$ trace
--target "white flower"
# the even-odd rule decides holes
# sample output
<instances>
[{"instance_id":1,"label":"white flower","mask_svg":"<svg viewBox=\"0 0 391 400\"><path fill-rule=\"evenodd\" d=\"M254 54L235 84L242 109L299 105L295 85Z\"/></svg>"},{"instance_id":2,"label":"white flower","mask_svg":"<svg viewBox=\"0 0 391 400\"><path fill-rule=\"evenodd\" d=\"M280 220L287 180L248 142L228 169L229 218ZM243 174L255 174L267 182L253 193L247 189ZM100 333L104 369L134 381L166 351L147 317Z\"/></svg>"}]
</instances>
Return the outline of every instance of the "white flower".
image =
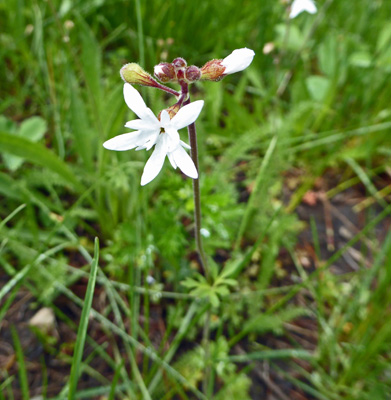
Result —
<instances>
[{"instance_id":1,"label":"white flower","mask_svg":"<svg viewBox=\"0 0 391 400\"><path fill-rule=\"evenodd\" d=\"M293 19L294 18L302 12L305 11L311 14L315 14L317 12L317 8L313 1L314 0L294 0L292 4L291 9L289 16L289 18Z\"/></svg>"},{"instance_id":2,"label":"white flower","mask_svg":"<svg viewBox=\"0 0 391 400\"><path fill-rule=\"evenodd\" d=\"M225 67L224 75L235 73L243 70L247 68L251 63L254 57L255 53L253 50L246 48L238 49L235 50L220 63Z\"/></svg>"},{"instance_id":3,"label":"white flower","mask_svg":"<svg viewBox=\"0 0 391 400\"><path fill-rule=\"evenodd\" d=\"M189 104L181 108L171 120L166 109L161 112L160 121L146 105L138 91L133 88L130 84L125 83L124 88L124 96L127 106L140 118L126 123L125 127L136 130L135 131L117 136L105 142L103 145L106 149L120 151L129 150L135 148L138 150L144 149L149 150L155 145L155 149L145 165L143 174L141 180L141 185L145 185L153 180L159 173L162 168L166 155L174 168L179 167L184 174L194 179L198 178L198 173L194 164L191 158L187 153L184 148L190 149L190 146L180 140L178 130L183 128L193 123L197 118L203 106L204 102L200 100Z\"/></svg>"}]
</instances>

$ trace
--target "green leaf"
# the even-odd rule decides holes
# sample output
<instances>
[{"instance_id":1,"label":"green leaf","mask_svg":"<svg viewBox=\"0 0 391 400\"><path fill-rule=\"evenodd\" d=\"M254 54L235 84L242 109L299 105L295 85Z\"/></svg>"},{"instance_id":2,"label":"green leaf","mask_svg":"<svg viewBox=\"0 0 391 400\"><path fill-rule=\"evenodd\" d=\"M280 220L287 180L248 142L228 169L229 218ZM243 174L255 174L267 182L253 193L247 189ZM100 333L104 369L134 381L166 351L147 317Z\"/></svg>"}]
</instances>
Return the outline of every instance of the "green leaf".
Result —
<instances>
[{"instance_id":1,"label":"green leaf","mask_svg":"<svg viewBox=\"0 0 391 400\"><path fill-rule=\"evenodd\" d=\"M46 121L42 118L38 116L35 116L30 118L23 121L20 126L18 133L18 135L27 139L33 142L37 142L41 140L47 130L47 125Z\"/></svg>"},{"instance_id":2,"label":"green leaf","mask_svg":"<svg viewBox=\"0 0 391 400\"><path fill-rule=\"evenodd\" d=\"M56 173L60 176L72 186L79 191L83 191L83 186L67 165L55 154L39 143L33 143L26 139L21 137L17 137L8 133L0 131L0 151L12 154L31 162L42 166Z\"/></svg>"},{"instance_id":3,"label":"green leaf","mask_svg":"<svg viewBox=\"0 0 391 400\"><path fill-rule=\"evenodd\" d=\"M320 102L324 100L327 94L330 87L330 81L328 78L321 76L311 76L306 79L306 82L307 88L312 98L313 99Z\"/></svg>"},{"instance_id":4,"label":"green leaf","mask_svg":"<svg viewBox=\"0 0 391 400\"><path fill-rule=\"evenodd\" d=\"M47 125L45 120L40 117L36 116L30 118L23 121L18 130L14 122L3 117L0 122L0 129L15 135L23 137L30 141L35 142L39 141L43 136L47 129ZM3 158L7 168L12 171L17 170L22 164L24 162L23 158L10 154L4 154Z\"/></svg>"},{"instance_id":5,"label":"green leaf","mask_svg":"<svg viewBox=\"0 0 391 400\"><path fill-rule=\"evenodd\" d=\"M376 48L376 52L379 53L388 48L391 41L391 25L389 24L385 24L379 33Z\"/></svg>"},{"instance_id":6,"label":"green leaf","mask_svg":"<svg viewBox=\"0 0 391 400\"><path fill-rule=\"evenodd\" d=\"M304 41L304 36L297 26L292 24L289 27L285 24L280 24L276 26L277 40L279 47L286 48L292 51L298 51L302 48Z\"/></svg>"},{"instance_id":7,"label":"green leaf","mask_svg":"<svg viewBox=\"0 0 391 400\"><path fill-rule=\"evenodd\" d=\"M361 52L356 52L352 54L349 58L349 64L353 66L363 68L369 68L372 62L372 55L369 53L365 51L359 51Z\"/></svg>"}]
</instances>

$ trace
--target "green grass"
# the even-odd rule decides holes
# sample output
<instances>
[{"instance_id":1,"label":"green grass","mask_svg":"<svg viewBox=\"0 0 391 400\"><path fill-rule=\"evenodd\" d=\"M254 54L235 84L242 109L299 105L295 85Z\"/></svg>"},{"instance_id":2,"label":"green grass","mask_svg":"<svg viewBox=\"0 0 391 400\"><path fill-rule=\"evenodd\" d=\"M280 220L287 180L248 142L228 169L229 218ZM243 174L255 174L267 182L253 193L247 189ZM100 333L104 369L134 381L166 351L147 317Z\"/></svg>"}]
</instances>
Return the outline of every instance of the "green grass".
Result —
<instances>
[{"instance_id":1,"label":"green grass","mask_svg":"<svg viewBox=\"0 0 391 400\"><path fill-rule=\"evenodd\" d=\"M269 367L271 380L284 391L289 387L307 399L388 399L391 395L390 267L391 263L390 200L391 109L389 103L391 64L391 32L387 0L362 0L353 6L348 0L317 0L319 13L287 20L286 6L276 0L211 2L94 0L0 1L0 247L0 341L8 341L16 360L0 371L0 399L27 398L43 394L45 399L87 398L138 399L248 399L268 384L262 367ZM151 73L155 64L181 56L199 67L212 58L223 58L237 47L250 47L257 53L250 68L218 82L197 83L192 87L191 100L205 99L205 106L197 122L200 161L203 227L211 233L203 242L211 263L213 282L209 284L198 269L193 238L193 202L191 182L166 164L158 178L144 188L138 184L149 152L107 152L101 143L128 130L122 125L133 117L124 103L119 69L127 62L138 62ZM52 308L57 316L55 329L37 336L26 322L43 306ZM145 101L155 113L173 104L162 92L139 87ZM306 208L309 224L298 218L310 195L315 193L318 205ZM49 359L61 364L62 382L55 382ZM326 231L324 221L331 203L334 232ZM337 237L336 250L327 253L327 241ZM263 54L264 44L273 43L272 53ZM27 294L29 299L21 312L21 297ZM41 359L30 351L42 346ZM99 238L99 269L95 237Z\"/></svg>"}]
</instances>

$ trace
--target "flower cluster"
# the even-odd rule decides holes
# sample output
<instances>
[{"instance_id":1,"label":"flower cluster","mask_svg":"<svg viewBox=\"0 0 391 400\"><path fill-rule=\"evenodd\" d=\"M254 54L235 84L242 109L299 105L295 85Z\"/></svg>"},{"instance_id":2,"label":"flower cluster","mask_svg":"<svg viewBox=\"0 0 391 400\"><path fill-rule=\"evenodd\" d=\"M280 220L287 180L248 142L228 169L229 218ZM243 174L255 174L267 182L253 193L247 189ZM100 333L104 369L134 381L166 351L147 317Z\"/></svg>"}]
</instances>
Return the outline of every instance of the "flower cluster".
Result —
<instances>
[{"instance_id":1,"label":"flower cluster","mask_svg":"<svg viewBox=\"0 0 391 400\"><path fill-rule=\"evenodd\" d=\"M217 81L229 74L243 70L250 65L255 54L252 50L245 48L233 51L229 56L222 60L211 60L201 68L194 66L188 66L184 58L175 58L172 63L161 63L154 67L154 75L161 83L174 82L179 82L182 91L178 92L158 82L138 65L134 63L126 64L120 71L121 76L125 82L124 87L124 99L129 108L136 114L139 119L128 121L124 126L135 131L123 134L106 141L103 145L106 149L118 151L150 149L155 146L152 154L145 166L140 185L145 185L152 181L162 169L166 156L174 169L178 167L186 175L194 179L198 179L198 172L194 161L185 150L191 147L181 140L178 131L183 128L193 124L203 108L204 102L201 100L190 103L188 89L188 84L200 80L210 80ZM151 109L147 107L139 92L130 85L135 84L158 88L176 96L177 102L166 110L162 110L159 117L155 116Z\"/></svg>"}]
</instances>

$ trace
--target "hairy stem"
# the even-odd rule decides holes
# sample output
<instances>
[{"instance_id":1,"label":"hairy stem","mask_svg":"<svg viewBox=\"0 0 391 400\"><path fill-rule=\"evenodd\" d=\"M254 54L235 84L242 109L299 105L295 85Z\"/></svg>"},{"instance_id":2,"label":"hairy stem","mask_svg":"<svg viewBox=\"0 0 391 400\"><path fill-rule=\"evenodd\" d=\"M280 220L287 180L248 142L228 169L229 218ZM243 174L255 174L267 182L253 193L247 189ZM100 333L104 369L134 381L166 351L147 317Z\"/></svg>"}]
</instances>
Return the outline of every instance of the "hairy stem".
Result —
<instances>
[{"instance_id":1,"label":"hairy stem","mask_svg":"<svg viewBox=\"0 0 391 400\"><path fill-rule=\"evenodd\" d=\"M196 245L198 253L200 258L200 262L206 278L209 280L210 279L206 256L203 249L202 239L201 232L201 212L200 191L199 178L197 179L193 179L193 191L195 211L194 213L195 217L195 233ZM193 161L198 172L199 172L198 155L197 141L196 132L196 128L194 122L188 126L188 130L189 138L191 149L191 157Z\"/></svg>"}]
</instances>

